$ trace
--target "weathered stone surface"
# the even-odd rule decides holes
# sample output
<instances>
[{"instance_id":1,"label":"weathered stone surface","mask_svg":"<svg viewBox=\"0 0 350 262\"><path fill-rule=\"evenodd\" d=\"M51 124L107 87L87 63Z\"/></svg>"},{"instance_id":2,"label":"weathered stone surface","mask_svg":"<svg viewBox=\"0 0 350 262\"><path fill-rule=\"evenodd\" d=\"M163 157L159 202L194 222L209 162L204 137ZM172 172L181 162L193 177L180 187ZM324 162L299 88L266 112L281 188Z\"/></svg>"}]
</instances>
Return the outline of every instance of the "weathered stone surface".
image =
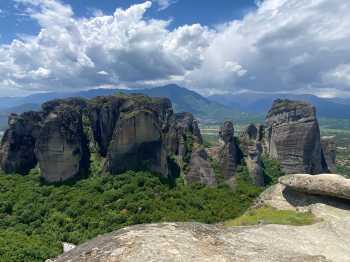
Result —
<instances>
[{"instance_id":1,"label":"weathered stone surface","mask_svg":"<svg viewBox=\"0 0 350 262\"><path fill-rule=\"evenodd\" d=\"M246 128L242 133L240 137L240 147L244 155L244 159L249 171L251 177L255 185L260 186L264 186L264 181L262 163L261 157L263 152L263 148L262 144L264 143L264 129L262 125L249 124Z\"/></svg>"},{"instance_id":2,"label":"weathered stone surface","mask_svg":"<svg viewBox=\"0 0 350 262\"><path fill-rule=\"evenodd\" d=\"M300 192L304 192L308 194L324 195L329 196L346 199L350 200L350 180L342 176L333 174L310 175L304 174L293 174L295 175L290 175L279 178L279 183Z\"/></svg>"},{"instance_id":3,"label":"weathered stone surface","mask_svg":"<svg viewBox=\"0 0 350 262\"><path fill-rule=\"evenodd\" d=\"M114 132L107 157L107 170L113 174L121 173L130 170L148 169L149 170L166 176L168 175L167 156L162 140L162 130L159 122L153 112L143 110L134 112L133 111L128 114L124 114L123 118L118 121L116 128Z\"/></svg>"},{"instance_id":4,"label":"weathered stone surface","mask_svg":"<svg viewBox=\"0 0 350 262\"><path fill-rule=\"evenodd\" d=\"M17 172L25 174L38 163L43 177L48 182L61 182L75 178L85 173L89 168L89 158L90 152L99 154L106 159L105 169L113 174L117 174L129 170L136 170L145 169L168 176L168 160L175 155L189 162L193 147L200 145L202 141L198 125L192 114L188 113L174 114L172 108L170 100L166 98L153 98L138 94L132 95L118 94L114 96L100 97L89 100L74 98L53 100L43 104L41 113L26 113L20 116L14 116L10 121L10 128L6 133L2 141L0 152L0 164L6 173ZM172 166L171 170L179 169Z\"/></svg>"},{"instance_id":5,"label":"weathered stone surface","mask_svg":"<svg viewBox=\"0 0 350 262\"><path fill-rule=\"evenodd\" d=\"M321 144L324 158L327 165L328 170L331 172L335 172L336 170L336 138L333 136L323 136L325 137L321 137Z\"/></svg>"},{"instance_id":6,"label":"weathered stone surface","mask_svg":"<svg viewBox=\"0 0 350 262\"><path fill-rule=\"evenodd\" d=\"M102 157L106 157L109 145L112 138L115 127L120 115L120 107L123 102L123 99L113 96L108 97L98 97L90 101L88 105L88 109L86 113L89 119L90 124L93 134L94 142L96 142L98 146L98 150Z\"/></svg>"},{"instance_id":7,"label":"weathered stone surface","mask_svg":"<svg viewBox=\"0 0 350 262\"><path fill-rule=\"evenodd\" d=\"M218 159L219 157L219 162L221 173L224 179L229 179L233 177L236 169L240 161L240 157L237 146L235 142L234 135L234 130L233 123L227 120L221 128L219 134L223 144L219 152Z\"/></svg>"},{"instance_id":8,"label":"weathered stone surface","mask_svg":"<svg viewBox=\"0 0 350 262\"><path fill-rule=\"evenodd\" d=\"M166 146L169 152L174 155L184 158L187 153L189 153L189 149L186 145L186 143L192 143L202 144L202 137L197 122L191 113L184 112L186 113L177 113L171 116L169 120L165 138L166 142Z\"/></svg>"},{"instance_id":9,"label":"weathered stone surface","mask_svg":"<svg viewBox=\"0 0 350 262\"><path fill-rule=\"evenodd\" d=\"M61 107L56 107L49 112L47 117L43 123L36 144L35 151L37 159L38 159L42 177L48 182L63 182L74 178L88 171L89 163L89 153L87 147L87 142L84 134L81 115L76 109L76 108L65 105L61 105Z\"/></svg>"},{"instance_id":10,"label":"weathered stone surface","mask_svg":"<svg viewBox=\"0 0 350 262\"><path fill-rule=\"evenodd\" d=\"M266 120L268 128L267 130L268 148L268 152L271 157L279 161L283 169L288 174L299 173L319 174L328 171L323 159L320 138L320 132L318 123L316 117L315 108L309 104L304 102L277 99L268 113Z\"/></svg>"},{"instance_id":11,"label":"weathered stone surface","mask_svg":"<svg viewBox=\"0 0 350 262\"><path fill-rule=\"evenodd\" d=\"M208 156L206 151L202 148L195 149L191 156L191 160L189 164L189 170L185 177L186 182L190 184L200 184L210 186L215 186L216 184L216 180L214 171L209 161L208 160Z\"/></svg>"},{"instance_id":12,"label":"weathered stone surface","mask_svg":"<svg viewBox=\"0 0 350 262\"><path fill-rule=\"evenodd\" d=\"M171 223L144 225L140 225L127 228L99 237L77 247L71 251L57 258L56 262L104 261L117 262L129 262L157 261L168 262L180 261L185 262L190 261L211 262L215 261L260 262L322 262L331 261L344 262L348 261L350 250L348 243L350 235L350 217L339 220L300 227L277 225L266 225L249 227L223 228L219 226L190 223Z\"/></svg>"},{"instance_id":13,"label":"weathered stone surface","mask_svg":"<svg viewBox=\"0 0 350 262\"><path fill-rule=\"evenodd\" d=\"M263 192L255 202L254 206L255 208L263 206L270 206L279 210L291 210L301 212L310 212L317 218L323 221L335 221L350 217L350 203L348 200L335 197L331 195L317 195L307 192L301 192L280 183L279 183L270 187ZM321 176L309 176L314 178L310 183L317 184L314 179L317 179Z\"/></svg>"},{"instance_id":14,"label":"weathered stone surface","mask_svg":"<svg viewBox=\"0 0 350 262\"><path fill-rule=\"evenodd\" d=\"M14 114L9 117L9 129L5 133L2 139L0 147L0 165L2 170L7 173L18 173L24 175L28 173L30 169L34 168L37 164L37 160L34 153L34 148L40 126L40 122L42 117L40 113L34 112L28 112L20 115L16 115Z\"/></svg>"}]
</instances>

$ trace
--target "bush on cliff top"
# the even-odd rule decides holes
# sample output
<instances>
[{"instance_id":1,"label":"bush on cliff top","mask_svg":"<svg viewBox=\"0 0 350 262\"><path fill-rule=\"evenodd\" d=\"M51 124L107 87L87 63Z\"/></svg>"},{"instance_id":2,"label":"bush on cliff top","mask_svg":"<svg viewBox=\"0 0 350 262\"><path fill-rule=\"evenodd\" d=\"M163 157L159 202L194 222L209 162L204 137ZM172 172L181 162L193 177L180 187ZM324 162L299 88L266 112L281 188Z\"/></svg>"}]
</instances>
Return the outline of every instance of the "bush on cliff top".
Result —
<instances>
[{"instance_id":1,"label":"bush on cliff top","mask_svg":"<svg viewBox=\"0 0 350 262\"><path fill-rule=\"evenodd\" d=\"M48 258L57 256L61 251L61 242L68 242L79 244L98 235L135 224L168 221L196 221L208 223L214 223L237 217L243 213L250 205L253 199L259 194L261 190L251 185L245 177L244 173L238 175L239 190L234 192L226 186L215 188L197 186L189 187L178 181L177 186L170 186L167 182L147 172L129 172L116 176L103 176L93 175L72 185L48 185L42 184L37 170L33 170L28 176L8 175L0 174L0 261L43 261ZM100 168L96 165L96 172Z\"/></svg>"}]
</instances>

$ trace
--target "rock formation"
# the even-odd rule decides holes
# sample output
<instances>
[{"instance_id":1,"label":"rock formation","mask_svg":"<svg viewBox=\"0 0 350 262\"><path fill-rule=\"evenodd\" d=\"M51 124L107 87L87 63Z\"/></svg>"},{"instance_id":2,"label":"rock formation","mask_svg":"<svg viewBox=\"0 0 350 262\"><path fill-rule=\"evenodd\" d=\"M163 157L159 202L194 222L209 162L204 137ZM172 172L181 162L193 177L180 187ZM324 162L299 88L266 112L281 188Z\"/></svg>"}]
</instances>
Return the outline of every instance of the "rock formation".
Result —
<instances>
[{"instance_id":1,"label":"rock formation","mask_svg":"<svg viewBox=\"0 0 350 262\"><path fill-rule=\"evenodd\" d=\"M72 99L72 100L48 102L42 106L45 113L46 117L42 124L35 147L35 151L43 178L48 182L60 182L69 180L75 178L88 172L89 159L89 155L86 138L83 129L82 119L80 110L85 106L85 101L78 99Z\"/></svg>"},{"instance_id":2,"label":"rock formation","mask_svg":"<svg viewBox=\"0 0 350 262\"><path fill-rule=\"evenodd\" d=\"M182 159L186 157L191 149L193 144L202 144L202 137L199 129L198 124L191 113L178 113L170 116L169 122L166 133L166 146L168 150L172 155L177 156Z\"/></svg>"},{"instance_id":3,"label":"rock formation","mask_svg":"<svg viewBox=\"0 0 350 262\"><path fill-rule=\"evenodd\" d=\"M113 174L121 173L130 170L146 169L166 176L168 175L167 156L165 149L165 146L162 141L162 130L159 122L155 115L151 112L142 110L140 111L133 111L128 114L124 114L123 116L118 122L114 132L107 156L107 170Z\"/></svg>"},{"instance_id":4,"label":"rock formation","mask_svg":"<svg viewBox=\"0 0 350 262\"><path fill-rule=\"evenodd\" d=\"M316 111L314 107L307 103L303 102L277 99L273 104L266 118L267 128L267 132L268 152L269 156L279 161L283 169L287 174L298 173L302 173L319 174L327 171L327 167L324 161L321 147L319 126L316 117Z\"/></svg>"},{"instance_id":5,"label":"rock formation","mask_svg":"<svg viewBox=\"0 0 350 262\"><path fill-rule=\"evenodd\" d=\"M249 124L246 128L242 133L240 137L240 147L244 155L244 159L247 166L250 174L255 185L260 186L264 186L264 180L262 162L261 157L263 153L264 133L264 129L262 125Z\"/></svg>"},{"instance_id":6,"label":"rock formation","mask_svg":"<svg viewBox=\"0 0 350 262\"><path fill-rule=\"evenodd\" d=\"M77 178L89 171L89 153L99 153L105 160L105 171L115 175L128 170L135 170L146 169L167 177L169 175L168 159L173 156L178 156L183 162L190 163L192 155L196 158L191 162L196 163L203 154L191 154L203 141L196 121L190 113L174 114L172 108L170 100L165 98L152 98L138 94L130 95L119 94L114 96L98 97L91 100L86 100L77 98L53 100L42 105L42 112L33 112L25 113L19 116L13 115L10 119L10 127L6 132L1 142L0 157L1 168L7 173L20 173L26 175L38 162L43 178L48 182L61 182ZM197 180L213 184L211 179ZM208 166L204 157L200 161ZM200 173L199 175L205 177L208 175Z\"/></svg>"},{"instance_id":7,"label":"rock formation","mask_svg":"<svg viewBox=\"0 0 350 262\"><path fill-rule=\"evenodd\" d=\"M204 148L195 149L191 156L191 159L189 165L189 171L185 174L185 178L188 184L200 184L210 186L215 186L216 184L216 179L214 171L209 161L208 162L208 157L207 153Z\"/></svg>"},{"instance_id":8,"label":"rock formation","mask_svg":"<svg viewBox=\"0 0 350 262\"><path fill-rule=\"evenodd\" d=\"M94 262L102 261L135 262L151 261L158 262L188 261L201 262L225 261L240 262L328 262L334 261L341 262L348 262L350 247L347 242L350 236L350 217L338 221L326 222L309 226L298 227L292 226L268 225L245 227L224 228L219 226L194 223L171 223L140 225L130 227L98 237L83 244L53 260L55 262L64 262L68 261L81 262L85 261Z\"/></svg>"},{"instance_id":9,"label":"rock formation","mask_svg":"<svg viewBox=\"0 0 350 262\"><path fill-rule=\"evenodd\" d=\"M323 220L332 221L335 219L340 219L350 216L350 204L349 202L350 180L338 175L330 174L315 175L301 174L294 175L288 175L280 178L278 183L265 190L256 201L255 207L264 206L268 205L279 210L291 210L301 212L311 212L318 218Z\"/></svg>"},{"instance_id":10,"label":"rock formation","mask_svg":"<svg viewBox=\"0 0 350 262\"><path fill-rule=\"evenodd\" d=\"M322 174L313 176L305 174L293 174L295 175L290 175L279 178L279 183L293 189L293 190L310 194L331 196L350 200L350 179L347 179L342 176L333 174Z\"/></svg>"},{"instance_id":11,"label":"rock formation","mask_svg":"<svg viewBox=\"0 0 350 262\"><path fill-rule=\"evenodd\" d=\"M40 129L41 114L34 112L28 112L21 115L12 114L9 118L9 129L5 133L2 139L0 149L0 162L2 170L7 173L12 173L27 174L30 170L36 166L37 161L34 152L35 143Z\"/></svg>"},{"instance_id":12,"label":"rock formation","mask_svg":"<svg viewBox=\"0 0 350 262\"><path fill-rule=\"evenodd\" d=\"M237 145L236 146L234 135L234 130L233 123L227 120L221 128L219 135L223 145L220 150L218 155L220 168L222 177L226 180L232 178L238 165L240 161L240 157Z\"/></svg>"},{"instance_id":13,"label":"rock formation","mask_svg":"<svg viewBox=\"0 0 350 262\"><path fill-rule=\"evenodd\" d=\"M321 144L325 162L329 171L333 173L334 172L336 171L336 140L334 136L323 136L325 137L321 137Z\"/></svg>"}]
</instances>

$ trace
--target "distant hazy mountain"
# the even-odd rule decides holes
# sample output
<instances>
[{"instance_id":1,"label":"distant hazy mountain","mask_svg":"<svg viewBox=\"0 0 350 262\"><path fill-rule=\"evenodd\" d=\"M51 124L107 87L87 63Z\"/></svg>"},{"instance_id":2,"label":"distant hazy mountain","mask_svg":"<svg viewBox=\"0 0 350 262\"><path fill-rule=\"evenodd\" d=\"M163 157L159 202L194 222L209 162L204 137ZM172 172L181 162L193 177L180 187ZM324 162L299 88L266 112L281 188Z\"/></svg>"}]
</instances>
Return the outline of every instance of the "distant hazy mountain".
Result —
<instances>
[{"instance_id":1,"label":"distant hazy mountain","mask_svg":"<svg viewBox=\"0 0 350 262\"><path fill-rule=\"evenodd\" d=\"M98 96L111 95L119 92L130 93L140 93L156 97L167 97L171 99L175 111L180 112L185 111L193 113L196 117L204 122L219 122L228 119L245 123L253 119L252 115L235 110L235 109L210 100L194 92L176 85L169 85L165 86L146 89L129 90L123 89L97 89L72 93L53 93L36 94L24 97L6 97L0 98L0 128L6 126L7 120L7 115L12 112L19 113L30 110L35 110L39 109L41 104L47 101L58 98L76 97L91 98ZM257 117L255 120L259 121Z\"/></svg>"},{"instance_id":2,"label":"distant hazy mountain","mask_svg":"<svg viewBox=\"0 0 350 262\"><path fill-rule=\"evenodd\" d=\"M279 94L270 95L262 94L245 93L236 95L232 94L218 95L214 95L209 97L210 100L240 111L252 113L264 113L268 111L273 101L278 98L286 98L295 100L306 101L314 105L317 109L317 113L319 117L326 118L334 118L343 119L350 118L350 99L346 99L336 98L332 99L320 98L316 96L310 95Z\"/></svg>"}]
</instances>

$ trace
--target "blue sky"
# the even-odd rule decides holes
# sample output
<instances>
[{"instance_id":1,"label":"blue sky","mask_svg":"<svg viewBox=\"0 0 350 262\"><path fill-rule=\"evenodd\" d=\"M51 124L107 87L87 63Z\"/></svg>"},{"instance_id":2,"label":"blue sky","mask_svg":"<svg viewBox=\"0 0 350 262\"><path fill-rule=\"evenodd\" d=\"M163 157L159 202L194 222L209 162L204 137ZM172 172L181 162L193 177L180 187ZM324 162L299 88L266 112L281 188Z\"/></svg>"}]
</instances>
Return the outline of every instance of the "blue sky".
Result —
<instances>
[{"instance_id":1,"label":"blue sky","mask_svg":"<svg viewBox=\"0 0 350 262\"><path fill-rule=\"evenodd\" d=\"M163 10L157 3L149 11L147 15L149 17L161 19L170 19L173 21L169 28L174 28L186 24L190 24L199 23L204 25L213 26L235 19L240 19L248 12L256 8L255 0L220 0L216 1L208 0L195 1L183 0L178 0ZM23 7L13 0L0 0L0 7L0 30L1 34L0 43L9 43L19 35L26 34L35 34L39 32L40 28L37 22L23 15ZM108 15L113 14L116 8L127 8L132 5L144 2L143 0L134 1L126 0L64 0L61 2L71 5L76 17L91 17L99 10Z\"/></svg>"},{"instance_id":2,"label":"blue sky","mask_svg":"<svg viewBox=\"0 0 350 262\"><path fill-rule=\"evenodd\" d=\"M252 92L257 93L279 93L312 94L322 97L350 97L350 1L338 0L231 0L224 1L150 0L127 1L121 0L0 0L0 96L11 96L50 91L73 91L94 88L128 87L134 88L158 86L173 83L189 88L203 94Z\"/></svg>"}]
</instances>

